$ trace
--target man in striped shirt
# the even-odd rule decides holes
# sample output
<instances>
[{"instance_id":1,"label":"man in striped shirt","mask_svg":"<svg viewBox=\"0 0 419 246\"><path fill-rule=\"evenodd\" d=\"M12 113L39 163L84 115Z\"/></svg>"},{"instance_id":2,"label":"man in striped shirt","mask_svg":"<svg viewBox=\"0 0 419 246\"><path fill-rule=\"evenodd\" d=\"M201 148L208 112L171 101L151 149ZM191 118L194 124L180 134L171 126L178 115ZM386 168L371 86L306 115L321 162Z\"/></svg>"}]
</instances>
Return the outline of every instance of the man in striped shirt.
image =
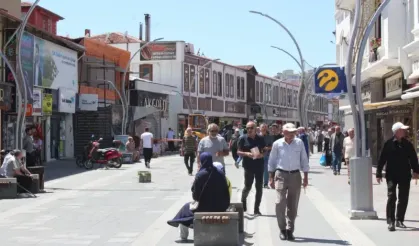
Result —
<instances>
[{"instance_id":1,"label":"man in striped shirt","mask_svg":"<svg viewBox=\"0 0 419 246\"><path fill-rule=\"evenodd\" d=\"M192 135L192 129L187 127L186 134L183 139L182 144L182 150L183 152L185 165L188 171L188 175L192 175L193 169L193 164L195 160L196 156L197 146L197 142L196 137Z\"/></svg>"}]
</instances>

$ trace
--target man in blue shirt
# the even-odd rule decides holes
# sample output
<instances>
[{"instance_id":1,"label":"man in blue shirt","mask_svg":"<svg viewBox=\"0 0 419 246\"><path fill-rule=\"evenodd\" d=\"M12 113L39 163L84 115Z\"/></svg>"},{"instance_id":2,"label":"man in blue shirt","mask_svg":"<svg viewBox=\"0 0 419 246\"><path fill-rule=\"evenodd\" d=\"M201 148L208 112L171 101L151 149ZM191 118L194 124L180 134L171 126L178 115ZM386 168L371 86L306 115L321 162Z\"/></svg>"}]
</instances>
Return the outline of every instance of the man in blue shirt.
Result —
<instances>
[{"instance_id":1,"label":"man in blue shirt","mask_svg":"<svg viewBox=\"0 0 419 246\"><path fill-rule=\"evenodd\" d=\"M305 188L308 184L308 174L309 168L308 158L304 144L301 139L295 137L297 132L295 125L291 123L287 123L283 127L284 138L275 141L272 147L268 164L268 168L270 176L270 186L276 189L277 195L276 212L277 220L280 231L280 240L294 240L295 238L293 234L295 226L295 221L297 214L299 200L302 184ZM300 172L301 170L304 174L303 181Z\"/></svg>"},{"instance_id":2,"label":"man in blue shirt","mask_svg":"<svg viewBox=\"0 0 419 246\"><path fill-rule=\"evenodd\" d=\"M308 136L305 131L305 128L303 127L299 127L298 130L298 138L299 138L303 141L307 155L308 158L309 156L309 143Z\"/></svg>"}]
</instances>

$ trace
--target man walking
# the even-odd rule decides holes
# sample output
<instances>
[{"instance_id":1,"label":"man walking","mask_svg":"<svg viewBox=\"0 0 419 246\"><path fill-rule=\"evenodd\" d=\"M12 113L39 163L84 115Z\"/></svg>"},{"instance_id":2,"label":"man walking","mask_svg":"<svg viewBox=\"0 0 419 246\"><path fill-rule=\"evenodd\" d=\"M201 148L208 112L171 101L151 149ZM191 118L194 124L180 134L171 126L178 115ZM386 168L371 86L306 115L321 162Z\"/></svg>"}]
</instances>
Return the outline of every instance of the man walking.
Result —
<instances>
[{"instance_id":1,"label":"man walking","mask_svg":"<svg viewBox=\"0 0 419 246\"><path fill-rule=\"evenodd\" d=\"M207 152L212 154L213 162L220 162L225 168L225 164L224 157L229 155L229 148L226 141L223 137L218 134L219 130L219 128L217 124L213 123L209 125L207 130L208 136L202 138L198 145L198 155L197 159L198 165L198 169L200 169L201 165L199 155L203 153L203 152Z\"/></svg>"},{"instance_id":2,"label":"man walking","mask_svg":"<svg viewBox=\"0 0 419 246\"><path fill-rule=\"evenodd\" d=\"M320 130L318 130L317 137L316 136L317 148L317 152L320 153L322 152L323 143L324 139L324 135L322 131Z\"/></svg>"},{"instance_id":3,"label":"man walking","mask_svg":"<svg viewBox=\"0 0 419 246\"><path fill-rule=\"evenodd\" d=\"M234 133L231 138L229 145L232 155L233 158L235 162L236 164L239 157L237 153L238 147L238 141L240 137L240 132L238 128L237 127L234 131Z\"/></svg>"},{"instance_id":4,"label":"man walking","mask_svg":"<svg viewBox=\"0 0 419 246\"><path fill-rule=\"evenodd\" d=\"M259 136L256 131L256 126L254 122L249 121L246 126L247 134L243 135L240 139L238 145L238 154L243 157L242 165L244 169L244 188L242 192L241 201L242 202L244 211L247 211L247 198L248 196L254 181L255 181L256 194L255 198L254 211L254 215L261 215L260 209L259 209L262 197L263 189L264 158L263 152L266 146L263 137Z\"/></svg>"},{"instance_id":5,"label":"man walking","mask_svg":"<svg viewBox=\"0 0 419 246\"><path fill-rule=\"evenodd\" d=\"M269 156L273 142L273 136L269 134L267 124L263 123L260 127L261 131L261 135L264 139L265 145L266 145L263 151L264 157L264 179L263 177L264 184L264 188L268 189L269 175L268 170L268 166Z\"/></svg>"},{"instance_id":6,"label":"man walking","mask_svg":"<svg viewBox=\"0 0 419 246\"><path fill-rule=\"evenodd\" d=\"M378 163L376 174L377 181L380 185L382 181L382 171L384 166L386 166L386 176L388 199L386 209L386 214L389 231L395 231L395 227L406 228L404 224L405 215L409 198L410 186L413 170L413 178L417 179L419 174L419 167L417 154L412 143L409 142L405 137L405 130L410 128L399 121L392 126L393 137L385 142ZM397 212L396 211L396 204L397 198L396 191L397 187L399 191L398 197Z\"/></svg>"},{"instance_id":7,"label":"man walking","mask_svg":"<svg viewBox=\"0 0 419 246\"><path fill-rule=\"evenodd\" d=\"M23 148L26 152L26 166L29 167L35 166L34 156L33 131L34 128L33 127L29 127L25 129L25 136L23 139Z\"/></svg>"},{"instance_id":8,"label":"man walking","mask_svg":"<svg viewBox=\"0 0 419 246\"><path fill-rule=\"evenodd\" d=\"M273 125L272 123L271 130L272 128L273 142L274 142L279 139L284 137L283 136L281 133L281 131L279 127L275 122Z\"/></svg>"},{"instance_id":9,"label":"man walking","mask_svg":"<svg viewBox=\"0 0 419 246\"><path fill-rule=\"evenodd\" d=\"M308 130L309 145L310 153L313 154L314 152L314 145L316 140L316 136L314 131L309 127Z\"/></svg>"},{"instance_id":10,"label":"man walking","mask_svg":"<svg viewBox=\"0 0 419 246\"><path fill-rule=\"evenodd\" d=\"M350 158L354 157L354 128L352 128L348 130L348 137L345 138L343 143L344 153L345 164L347 165L348 175L348 184L350 184L350 171L349 162Z\"/></svg>"},{"instance_id":11,"label":"man walking","mask_svg":"<svg viewBox=\"0 0 419 246\"><path fill-rule=\"evenodd\" d=\"M331 148L333 161L332 159L333 171L334 175L340 175L343 151L343 142L345 137L341 131L341 130L340 126L336 126L335 129L335 133L332 134L330 141Z\"/></svg>"},{"instance_id":12,"label":"man walking","mask_svg":"<svg viewBox=\"0 0 419 246\"><path fill-rule=\"evenodd\" d=\"M276 189L277 196L276 207L276 212L277 220L280 231L280 240L294 240L295 238L293 234L295 227L295 221L297 214L299 200L302 184L305 188L308 184L308 177L309 165L305 147L301 139L295 137L297 130L294 124L288 123L283 126L284 138L279 139L273 144L269 161L270 185L271 187ZM301 170L304 174L303 181L300 172ZM286 218L289 220L287 224Z\"/></svg>"},{"instance_id":13,"label":"man walking","mask_svg":"<svg viewBox=\"0 0 419 246\"><path fill-rule=\"evenodd\" d=\"M143 150L145 165L147 168L150 168L150 163L152 156L152 152L153 134L150 132L148 127L147 128L146 126L145 131L140 137L141 141L140 147L141 146Z\"/></svg>"},{"instance_id":14,"label":"man walking","mask_svg":"<svg viewBox=\"0 0 419 246\"><path fill-rule=\"evenodd\" d=\"M182 147L184 158L185 165L188 171L188 174L191 176L193 172L193 165L195 160L197 148L197 142L196 138L192 134L192 129L188 127L186 131L186 137L185 135L182 141Z\"/></svg>"},{"instance_id":15,"label":"man walking","mask_svg":"<svg viewBox=\"0 0 419 246\"><path fill-rule=\"evenodd\" d=\"M175 133L170 127L168 130L167 136L168 146L170 151L173 152L175 151L175 145L174 143Z\"/></svg>"},{"instance_id":16,"label":"man walking","mask_svg":"<svg viewBox=\"0 0 419 246\"><path fill-rule=\"evenodd\" d=\"M308 159L310 155L309 144L309 139L308 135L307 135L304 127L300 127L296 130L298 130L298 138L301 139L305 147L306 152L307 156Z\"/></svg>"}]
</instances>

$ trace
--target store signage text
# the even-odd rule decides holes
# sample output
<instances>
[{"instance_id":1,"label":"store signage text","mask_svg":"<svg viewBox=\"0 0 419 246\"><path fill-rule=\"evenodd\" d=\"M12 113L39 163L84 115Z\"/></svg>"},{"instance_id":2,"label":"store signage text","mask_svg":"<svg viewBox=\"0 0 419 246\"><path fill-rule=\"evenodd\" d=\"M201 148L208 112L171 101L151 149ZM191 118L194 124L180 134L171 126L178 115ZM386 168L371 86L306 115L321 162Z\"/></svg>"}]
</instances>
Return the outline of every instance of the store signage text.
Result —
<instances>
[{"instance_id":1,"label":"store signage text","mask_svg":"<svg viewBox=\"0 0 419 246\"><path fill-rule=\"evenodd\" d=\"M411 109L392 109L394 110L390 110L381 112L377 112L376 115L377 116L396 115L394 114L398 115L403 114L411 114Z\"/></svg>"},{"instance_id":2,"label":"store signage text","mask_svg":"<svg viewBox=\"0 0 419 246\"><path fill-rule=\"evenodd\" d=\"M146 97L144 100L143 105L146 107L153 107L159 110L160 111L164 111L165 113L168 109L168 101L164 99L153 99Z\"/></svg>"},{"instance_id":3,"label":"store signage text","mask_svg":"<svg viewBox=\"0 0 419 246\"><path fill-rule=\"evenodd\" d=\"M402 93L402 84L403 82L402 73L399 73L385 79L385 88L386 98L392 97L396 97L401 95Z\"/></svg>"}]
</instances>

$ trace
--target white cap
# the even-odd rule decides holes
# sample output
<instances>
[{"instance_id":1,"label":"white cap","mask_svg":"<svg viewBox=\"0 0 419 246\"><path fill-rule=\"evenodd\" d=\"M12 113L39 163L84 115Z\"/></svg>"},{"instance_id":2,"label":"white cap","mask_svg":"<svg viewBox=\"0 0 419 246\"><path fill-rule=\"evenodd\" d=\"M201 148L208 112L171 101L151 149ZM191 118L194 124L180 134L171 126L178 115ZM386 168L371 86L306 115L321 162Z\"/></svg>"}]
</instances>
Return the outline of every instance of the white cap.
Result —
<instances>
[{"instance_id":1,"label":"white cap","mask_svg":"<svg viewBox=\"0 0 419 246\"><path fill-rule=\"evenodd\" d=\"M395 122L397 123L393 124L392 129L392 131L394 134L397 130L402 129L407 129L410 127L408 126L407 126L400 122Z\"/></svg>"},{"instance_id":2,"label":"white cap","mask_svg":"<svg viewBox=\"0 0 419 246\"><path fill-rule=\"evenodd\" d=\"M282 130L284 131L293 132L297 131L297 129L294 124L290 123L287 123L283 125Z\"/></svg>"}]
</instances>

